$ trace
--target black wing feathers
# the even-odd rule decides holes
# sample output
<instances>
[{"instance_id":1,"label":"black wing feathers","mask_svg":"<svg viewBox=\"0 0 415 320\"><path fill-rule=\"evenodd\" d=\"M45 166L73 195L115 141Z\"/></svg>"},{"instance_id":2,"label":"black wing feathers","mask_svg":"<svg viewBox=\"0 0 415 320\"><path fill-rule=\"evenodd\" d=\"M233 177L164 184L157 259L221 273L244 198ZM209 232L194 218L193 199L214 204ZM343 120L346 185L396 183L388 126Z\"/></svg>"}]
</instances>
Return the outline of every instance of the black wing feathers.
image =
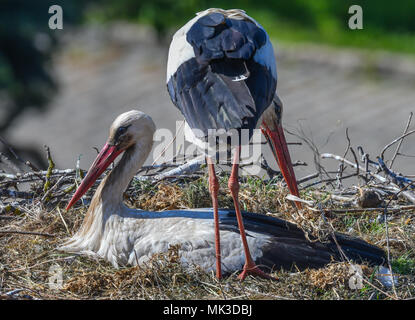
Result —
<instances>
[{"instance_id":1,"label":"black wing feathers","mask_svg":"<svg viewBox=\"0 0 415 320\"><path fill-rule=\"evenodd\" d=\"M343 259L334 240L324 243L317 241L311 242L306 239L303 231L293 224L278 218L244 212L243 215L244 223L248 238L251 232L256 232L270 235L270 241L263 251L263 256L255 261L258 265L265 265L271 268L280 268L291 269L294 265L301 270L307 268L320 268L334 260L337 261L342 261ZM348 258L358 263L363 261L379 265L385 263L385 253L380 249L360 239L343 234L335 233L336 239L342 250ZM220 228L239 233L234 212L229 212L226 218L221 218L220 223Z\"/></svg>"},{"instance_id":2,"label":"black wing feathers","mask_svg":"<svg viewBox=\"0 0 415 320\"><path fill-rule=\"evenodd\" d=\"M266 42L267 37L264 31L251 21L226 18L222 13L212 13L202 17L188 30L186 38L194 49L195 57L183 63L169 80L167 84L169 93L175 105L180 109L189 125L193 129L200 129L196 134L199 138L206 137L209 129L226 129L254 128L258 119L271 102L275 92L276 82L271 73L266 67L254 61L253 56Z\"/></svg>"}]
</instances>

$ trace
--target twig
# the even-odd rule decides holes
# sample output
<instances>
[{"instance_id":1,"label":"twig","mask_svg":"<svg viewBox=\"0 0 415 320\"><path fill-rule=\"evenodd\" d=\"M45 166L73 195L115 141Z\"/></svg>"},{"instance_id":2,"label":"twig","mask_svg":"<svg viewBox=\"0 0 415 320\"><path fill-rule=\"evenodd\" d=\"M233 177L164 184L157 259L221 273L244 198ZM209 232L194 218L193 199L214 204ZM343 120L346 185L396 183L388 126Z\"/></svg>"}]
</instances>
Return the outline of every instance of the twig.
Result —
<instances>
[{"instance_id":1,"label":"twig","mask_svg":"<svg viewBox=\"0 0 415 320\"><path fill-rule=\"evenodd\" d=\"M3 215L0 215L0 220L13 220L19 217L16 216L12 216L8 215L7 216Z\"/></svg>"},{"instance_id":2,"label":"twig","mask_svg":"<svg viewBox=\"0 0 415 320\"><path fill-rule=\"evenodd\" d=\"M338 183L339 188L341 185L341 181L343 173L345 167L344 166L344 162L341 162L340 166L339 164L338 182ZM347 154L350 149L351 143L351 141L348 134L348 128L346 128L345 135L346 133L347 145L346 150L343 156L343 158L346 158Z\"/></svg>"},{"instance_id":3,"label":"twig","mask_svg":"<svg viewBox=\"0 0 415 320\"><path fill-rule=\"evenodd\" d=\"M343 158L340 156L329 153L323 153L325 154L321 154L321 156L323 159L330 158L340 161L342 161L354 167L355 168L357 168L357 165L354 163L348 160ZM380 175L373 173L369 171L368 173L383 183L387 183L388 182L387 179Z\"/></svg>"},{"instance_id":4,"label":"twig","mask_svg":"<svg viewBox=\"0 0 415 320\"><path fill-rule=\"evenodd\" d=\"M35 194L30 192L16 191L5 189L0 189L0 196L4 197L8 197L26 199L33 199L35 196Z\"/></svg>"},{"instance_id":5,"label":"twig","mask_svg":"<svg viewBox=\"0 0 415 320\"><path fill-rule=\"evenodd\" d=\"M300 184L313 179L318 177L320 173L316 172L315 173L308 175L297 180L297 184Z\"/></svg>"},{"instance_id":6,"label":"twig","mask_svg":"<svg viewBox=\"0 0 415 320\"><path fill-rule=\"evenodd\" d=\"M330 183L338 180L340 178L336 177L334 178L332 178L322 179L318 181L312 183L305 186L300 187L301 190L306 189L315 185L322 183ZM357 176L356 175L356 173L352 173L352 174L346 176L342 176L341 180L344 180L349 178Z\"/></svg>"},{"instance_id":7,"label":"twig","mask_svg":"<svg viewBox=\"0 0 415 320\"><path fill-rule=\"evenodd\" d=\"M164 179L168 177L175 176L192 173L200 169L200 166L205 163L205 158L204 156L200 156L178 167L163 173L157 175L153 177L151 177L155 180L160 180ZM135 179L137 179L141 181L148 181L150 177L142 176L136 176Z\"/></svg>"},{"instance_id":8,"label":"twig","mask_svg":"<svg viewBox=\"0 0 415 320\"><path fill-rule=\"evenodd\" d=\"M407 132L394 140L384 147L381 153L381 157L383 161L384 159L384 154L386 150L394 144L400 141L406 137L407 136L411 134L415 133L415 130L410 130L412 131Z\"/></svg>"},{"instance_id":9,"label":"twig","mask_svg":"<svg viewBox=\"0 0 415 320\"><path fill-rule=\"evenodd\" d=\"M71 255L73 256L70 256L54 259L49 260L41 262L31 266L26 266L23 268L13 269L9 271L11 272L16 272L31 269L35 267L37 267L41 265L53 262L61 261L70 260L76 257L76 255Z\"/></svg>"},{"instance_id":10,"label":"twig","mask_svg":"<svg viewBox=\"0 0 415 320\"><path fill-rule=\"evenodd\" d=\"M378 208L358 208L338 209L324 208L320 209L322 210L326 213L354 213L373 212L382 211L384 210L383 206ZM405 210L411 210L415 209L415 205L409 205L405 206L393 207L387 210L389 210L389 212L399 212ZM309 209L313 211L317 211L321 210L319 209L311 207Z\"/></svg>"},{"instance_id":11,"label":"twig","mask_svg":"<svg viewBox=\"0 0 415 320\"><path fill-rule=\"evenodd\" d=\"M44 147L45 147L47 153L47 157L49 165L46 174L46 178L43 189L45 193L47 192L50 187L50 178L53 170L55 166L55 164L52 159L50 152L50 148L49 147L45 145Z\"/></svg>"},{"instance_id":12,"label":"twig","mask_svg":"<svg viewBox=\"0 0 415 320\"><path fill-rule=\"evenodd\" d=\"M389 169L380 157L378 157L379 164L382 169L386 174L390 176L402 187L403 187L403 183L407 183L411 184L412 182L413 181L403 176L397 174Z\"/></svg>"},{"instance_id":13,"label":"twig","mask_svg":"<svg viewBox=\"0 0 415 320\"><path fill-rule=\"evenodd\" d=\"M325 169L321 164L319 160L319 154L320 154L317 147L312 139L313 138L308 138L308 137L304 132L304 131L300 124L300 133L298 134L291 132L286 129L284 130L291 134L295 136L306 143L308 147L312 150L313 154L314 162L315 165L317 170L322 177L325 173L325 175L330 178L330 176L329 175ZM332 187L334 187L330 180L329 182Z\"/></svg>"},{"instance_id":14,"label":"twig","mask_svg":"<svg viewBox=\"0 0 415 320\"><path fill-rule=\"evenodd\" d=\"M0 152L0 162L2 162L10 169L14 172L19 172L20 170L7 156Z\"/></svg>"},{"instance_id":15,"label":"twig","mask_svg":"<svg viewBox=\"0 0 415 320\"><path fill-rule=\"evenodd\" d=\"M389 184L391 189L391 190L398 191L401 189L394 183L388 181L387 179L380 175L372 172L368 171L369 174L380 181L380 182ZM337 159L335 160L342 161L343 158L344 162L354 167L356 167L356 165L348 160L341 157L340 156L328 153L323 153L325 154L321 154L322 159L328 158ZM415 203L415 195L408 191L402 192L402 194L406 198L413 203Z\"/></svg>"},{"instance_id":16,"label":"twig","mask_svg":"<svg viewBox=\"0 0 415 320\"><path fill-rule=\"evenodd\" d=\"M55 189L66 176L66 174L64 174L64 175L60 177L56 183L50 188L47 191L41 199L41 202L44 202L47 198L51 192L52 191Z\"/></svg>"},{"instance_id":17,"label":"twig","mask_svg":"<svg viewBox=\"0 0 415 320\"><path fill-rule=\"evenodd\" d=\"M25 161L21 159L13 149L5 140L5 139L0 136L0 142L1 142L6 146L9 151L16 159L17 160L27 166L32 170L34 171L38 171L40 170L29 161Z\"/></svg>"},{"instance_id":18,"label":"twig","mask_svg":"<svg viewBox=\"0 0 415 320\"><path fill-rule=\"evenodd\" d=\"M359 176L360 171L359 164L356 154L352 147L350 147L350 151L351 151L355 160L356 174L356 176Z\"/></svg>"},{"instance_id":19,"label":"twig","mask_svg":"<svg viewBox=\"0 0 415 320\"><path fill-rule=\"evenodd\" d=\"M39 171L37 172L30 172L22 174L19 173L15 174L0 173L0 178L13 179L20 179L28 179L36 177L40 179L38 180L43 180L44 178L40 176L45 175L46 175L48 171ZM59 170L55 169L51 171L51 176L55 175L68 174L75 174L75 169L69 169Z\"/></svg>"},{"instance_id":20,"label":"twig","mask_svg":"<svg viewBox=\"0 0 415 320\"><path fill-rule=\"evenodd\" d=\"M58 207L56 207L56 211L57 210L60 217L65 227L68 234L71 235L71 234L65 220L64 219L60 211L60 208Z\"/></svg>"},{"instance_id":21,"label":"twig","mask_svg":"<svg viewBox=\"0 0 415 320\"><path fill-rule=\"evenodd\" d=\"M402 138L399 142L399 143L391 160L390 166L390 170L391 169L396 158L399 152L401 146L403 142L403 140ZM411 111L408 119L407 124L403 133L404 134L406 134L408 130L411 123L412 118L413 114Z\"/></svg>"},{"instance_id":22,"label":"twig","mask_svg":"<svg viewBox=\"0 0 415 320\"><path fill-rule=\"evenodd\" d=\"M28 231L10 230L0 230L0 234L15 234L32 235L40 236L51 237L55 237L55 235L46 233L32 232Z\"/></svg>"}]
</instances>

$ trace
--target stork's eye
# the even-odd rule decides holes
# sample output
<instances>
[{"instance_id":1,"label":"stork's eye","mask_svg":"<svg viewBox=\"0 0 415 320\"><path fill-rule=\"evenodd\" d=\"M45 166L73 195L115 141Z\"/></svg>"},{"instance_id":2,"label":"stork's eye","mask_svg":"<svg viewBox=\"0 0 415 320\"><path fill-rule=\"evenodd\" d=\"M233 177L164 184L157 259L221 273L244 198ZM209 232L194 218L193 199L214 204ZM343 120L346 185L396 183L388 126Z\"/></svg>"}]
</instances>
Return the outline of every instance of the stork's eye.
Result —
<instances>
[{"instance_id":1,"label":"stork's eye","mask_svg":"<svg viewBox=\"0 0 415 320\"><path fill-rule=\"evenodd\" d=\"M129 127L119 127L117 130L117 135L120 136L126 133L126 132L128 128Z\"/></svg>"}]
</instances>

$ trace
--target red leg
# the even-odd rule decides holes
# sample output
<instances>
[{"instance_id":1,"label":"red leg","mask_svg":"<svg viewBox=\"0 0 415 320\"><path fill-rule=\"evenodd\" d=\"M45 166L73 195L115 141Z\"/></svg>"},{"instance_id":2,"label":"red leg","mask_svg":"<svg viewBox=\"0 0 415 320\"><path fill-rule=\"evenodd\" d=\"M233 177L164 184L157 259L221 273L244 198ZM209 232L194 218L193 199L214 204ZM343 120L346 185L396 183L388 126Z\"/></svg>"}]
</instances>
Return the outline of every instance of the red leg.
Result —
<instances>
[{"instance_id":1,"label":"red leg","mask_svg":"<svg viewBox=\"0 0 415 320\"><path fill-rule=\"evenodd\" d=\"M231 175L228 182L228 186L231 192L234 203L235 210L239 229L246 258L244 267L242 273L237 277L241 280L244 280L248 274L259 276L268 279L275 279L261 270L256 265L252 258L250 253L243 222L242 217L240 210L238 196L239 189L238 172L239 168L240 146L235 150L234 162L233 160Z\"/></svg>"},{"instance_id":2,"label":"red leg","mask_svg":"<svg viewBox=\"0 0 415 320\"><path fill-rule=\"evenodd\" d=\"M215 173L215 169L211 159L208 156L206 160L208 164L209 182L209 190L211 194L212 201L214 213L215 240L216 260L216 275L219 280L222 276L221 271L221 261L220 238L219 226L218 205L218 198L219 185L217 177Z\"/></svg>"}]
</instances>

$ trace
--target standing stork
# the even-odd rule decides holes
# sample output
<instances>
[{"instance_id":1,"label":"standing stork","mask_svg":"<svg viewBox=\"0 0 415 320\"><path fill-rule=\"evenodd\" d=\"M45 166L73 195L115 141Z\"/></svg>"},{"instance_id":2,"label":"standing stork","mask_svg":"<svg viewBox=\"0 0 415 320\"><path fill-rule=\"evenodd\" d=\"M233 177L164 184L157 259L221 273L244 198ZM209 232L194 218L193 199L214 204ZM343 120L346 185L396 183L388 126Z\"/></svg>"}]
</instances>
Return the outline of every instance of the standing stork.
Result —
<instances>
[{"instance_id":1,"label":"standing stork","mask_svg":"<svg viewBox=\"0 0 415 320\"><path fill-rule=\"evenodd\" d=\"M167 69L167 85L170 96L174 104L183 113L185 120L185 138L205 150L209 176L209 186L214 210L215 222L217 269L217 278L221 277L221 258L217 194L219 188L212 158L205 147L209 138L221 130L227 131L248 129L251 138L253 130L259 125L270 144L289 189L293 195L299 195L295 176L281 123L282 103L276 94L277 76L276 63L272 45L265 30L242 10L237 9L227 10L212 8L199 13L174 34L169 51ZM239 184L238 179L239 160L241 145L235 147L231 173L228 184L233 200L246 257L246 261L241 279L245 278L248 273L265 277L269 277L256 266L250 254L238 201ZM301 204L295 203L299 209Z\"/></svg>"},{"instance_id":2,"label":"standing stork","mask_svg":"<svg viewBox=\"0 0 415 320\"><path fill-rule=\"evenodd\" d=\"M76 234L61 246L61 250L102 258L112 263L115 267L142 264L154 254L167 251L171 245L179 245L181 262L186 268L196 264L206 271L215 271L215 247L212 209L171 210L162 212L152 212L128 208L123 202L123 194L131 180L144 163L152 148L155 125L149 116L133 109L117 117L111 126L108 140L91 166L66 208L68 210L82 197L113 161L122 154L121 158L110 172L102 180L96 190L82 224ZM357 261L366 261L376 264L382 264L384 260L384 251L359 239L336 233L336 238L327 242L309 241L302 230L287 221L259 214L243 213L249 235L248 241L255 263L278 269L283 268L290 269L295 266L300 269L322 267L334 260L338 260L342 258L338 245L347 257ZM234 211L221 209L218 213L223 240L223 264L226 274L242 269L245 260L242 254L242 246Z\"/></svg>"}]
</instances>

